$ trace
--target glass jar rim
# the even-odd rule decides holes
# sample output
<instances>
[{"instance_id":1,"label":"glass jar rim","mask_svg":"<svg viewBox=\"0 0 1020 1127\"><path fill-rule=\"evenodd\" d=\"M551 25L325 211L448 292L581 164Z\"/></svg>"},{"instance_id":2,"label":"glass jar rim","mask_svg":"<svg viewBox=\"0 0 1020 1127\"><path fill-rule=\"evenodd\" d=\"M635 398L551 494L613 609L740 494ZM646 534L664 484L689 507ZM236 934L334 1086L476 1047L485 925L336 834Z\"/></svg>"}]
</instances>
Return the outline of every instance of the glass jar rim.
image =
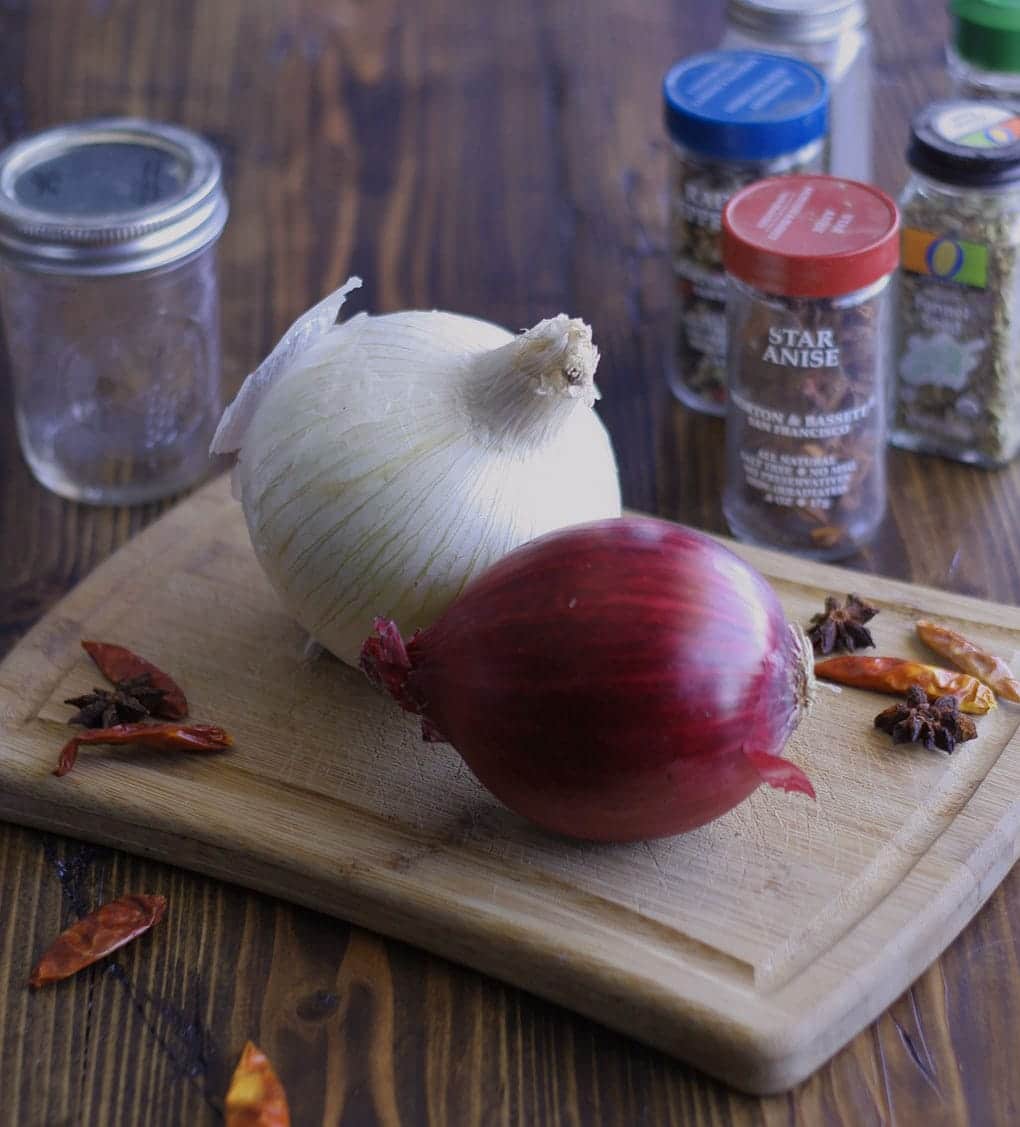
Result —
<instances>
[{"instance_id":1,"label":"glass jar rim","mask_svg":"<svg viewBox=\"0 0 1020 1127\"><path fill-rule=\"evenodd\" d=\"M0 255L30 269L71 274L100 275L130 273L167 265L189 256L220 237L228 212L219 158L209 142L181 127L132 118L108 118L55 127L16 142L0 153ZM147 180L139 202L124 201L123 172L115 165L101 173L96 170L96 159L108 146L124 146L124 151L143 155L138 173ZM89 175L70 188L64 188L64 174L73 174L87 162Z\"/></svg>"},{"instance_id":2,"label":"glass jar rim","mask_svg":"<svg viewBox=\"0 0 1020 1127\"><path fill-rule=\"evenodd\" d=\"M1020 182L1008 182L988 185L976 186L941 179L928 172L908 166L910 176L902 191L906 193L913 184L919 184L925 189L932 189L956 197L965 197L969 198L986 196L999 200L1015 196L1020 203Z\"/></svg>"}]
</instances>

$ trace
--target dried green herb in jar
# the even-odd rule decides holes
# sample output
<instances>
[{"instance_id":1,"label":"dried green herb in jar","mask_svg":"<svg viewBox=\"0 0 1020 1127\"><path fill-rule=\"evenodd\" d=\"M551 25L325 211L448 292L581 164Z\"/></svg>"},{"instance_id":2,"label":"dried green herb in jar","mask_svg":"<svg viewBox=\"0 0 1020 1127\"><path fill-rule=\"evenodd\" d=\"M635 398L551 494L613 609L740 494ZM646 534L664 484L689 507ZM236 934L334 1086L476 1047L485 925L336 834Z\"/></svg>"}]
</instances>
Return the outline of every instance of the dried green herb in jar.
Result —
<instances>
[{"instance_id":1,"label":"dried green herb in jar","mask_svg":"<svg viewBox=\"0 0 1020 1127\"><path fill-rule=\"evenodd\" d=\"M727 415L727 469L723 508L732 531L741 538L819 558L833 559L851 554L873 536L885 511L886 330L889 286L899 253L897 210L892 200L871 186L821 175L767 180L742 190L724 211L724 259L730 282L728 307L730 396Z\"/></svg>"},{"instance_id":2,"label":"dried green herb in jar","mask_svg":"<svg viewBox=\"0 0 1020 1127\"><path fill-rule=\"evenodd\" d=\"M1002 465L1020 450L1020 147L1020 119L1009 108L988 103L951 101L928 106L915 118L908 158L913 173L901 197L903 221L902 257L895 345L896 386L891 437L896 445L986 466Z\"/></svg>"},{"instance_id":3,"label":"dried green herb in jar","mask_svg":"<svg viewBox=\"0 0 1020 1127\"><path fill-rule=\"evenodd\" d=\"M670 178L670 236L674 277L674 313L670 379L673 392L689 407L721 416L726 410L726 286L721 257L721 214L729 197L746 185L766 177L820 169L824 160L828 96L826 81L818 71L799 60L753 51L712 51L676 63L664 80L665 121L673 142Z\"/></svg>"}]
</instances>

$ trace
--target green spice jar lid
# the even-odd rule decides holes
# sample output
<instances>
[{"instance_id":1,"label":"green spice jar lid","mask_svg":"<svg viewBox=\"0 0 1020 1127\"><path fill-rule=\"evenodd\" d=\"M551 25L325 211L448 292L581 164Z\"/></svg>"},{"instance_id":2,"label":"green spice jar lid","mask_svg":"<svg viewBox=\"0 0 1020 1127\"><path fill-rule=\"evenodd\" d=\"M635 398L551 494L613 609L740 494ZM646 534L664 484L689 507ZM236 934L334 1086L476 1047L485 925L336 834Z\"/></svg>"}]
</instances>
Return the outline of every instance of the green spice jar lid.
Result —
<instances>
[{"instance_id":1,"label":"green spice jar lid","mask_svg":"<svg viewBox=\"0 0 1020 1127\"><path fill-rule=\"evenodd\" d=\"M952 0L950 11L955 21L953 43L959 55L975 65L986 70L1006 72L1020 72L1020 0Z\"/></svg>"},{"instance_id":2,"label":"green spice jar lid","mask_svg":"<svg viewBox=\"0 0 1020 1127\"><path fill-rule=\"evenodd\" d=\"M757 181L731 197L723 213L723 260L726 270L736 278L767 293L788 297L833 298L870 287L893 272L899 263L899 215L895 202L875 186L819 174L778 177Z\"/></svg>"},{"instance_id":3,"label":"green spice jar lid","mask_svg":"<svg viewBox=\"0 0 1020 1127\"><path fill-rule=\"evenodd\" d=\"M985 101L963 100L946 100L930 104L917 113L913 121L907 159L911 168L938 181L963 187L995 188L1020 182L1020 116L1010 107Z\"/></svg>"}]
</instances>

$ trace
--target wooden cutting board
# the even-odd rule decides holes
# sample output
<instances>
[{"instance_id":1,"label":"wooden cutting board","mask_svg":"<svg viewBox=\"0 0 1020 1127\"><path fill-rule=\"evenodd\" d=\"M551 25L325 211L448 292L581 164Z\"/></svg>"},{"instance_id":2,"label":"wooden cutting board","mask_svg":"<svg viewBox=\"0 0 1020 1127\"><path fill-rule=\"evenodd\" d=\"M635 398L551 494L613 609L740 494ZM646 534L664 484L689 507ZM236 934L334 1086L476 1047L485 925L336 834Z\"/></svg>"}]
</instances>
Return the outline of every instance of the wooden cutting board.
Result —
<instances>
[{"instance_id":1,"label":"wooden cutting board","mask_svg":"<svg viewBox=\"0 0 1020 1127\"><path fill-rule=\"evenodd\" d=\"M190 498L118 552L57 606L0 665L0 817L141 853L268 892L417 944L526 988L662 1048L749 1092L779 1092L807 1076L894 1000L968 922L1018 857L1019 711L1006 705L979 721L980 738L949 756L893 747L871 724L887 697L825 689L787 751L815 781L817 803L762 788L729 815L687 836L628 846L580 845L545 835L501 807L478 786L450 747L421 743L416 722L374 691L361 675L327 656L305 658L305 638L280 609L251 552L240 510L221 479ZM218 756L178 756L128 749L86 749L73 773L59 780L50 773L67 732L64 699L101 681L78 645L82 636L122 642L174 673L189 694L194 719L224 724L237 737L234 751ZM874 628L883 653L921 656L911 625L919 612L943 619L1011 660L1020 648L1020 610L840 570L756 549L736 548L774 582L790 618L805 623L828 592L858 591L883 608Z\"/></svg>"}]
</instances>

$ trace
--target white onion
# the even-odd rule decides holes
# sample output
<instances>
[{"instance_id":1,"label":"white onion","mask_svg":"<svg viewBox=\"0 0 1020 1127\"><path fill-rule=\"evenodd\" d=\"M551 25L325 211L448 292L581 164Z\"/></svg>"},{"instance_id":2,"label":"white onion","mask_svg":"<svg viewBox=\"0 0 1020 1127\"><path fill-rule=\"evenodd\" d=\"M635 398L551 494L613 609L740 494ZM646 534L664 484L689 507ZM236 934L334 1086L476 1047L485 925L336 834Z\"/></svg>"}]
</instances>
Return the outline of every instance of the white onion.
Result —
<instances>
[{"instance_id":1,"label":"white onion","mask_svg":"<svg viewBox=\"0 0 1020 1127\"><path fill-rule=\"evenodd\" d=\"M450 313L410 311L333 323L347 293L361 284L356 277L296 322L224 414L212 446L213 453L238 453L235 481L257 558L290 613L318 642L353 665L377 614L392 618L405 633L430 625L472 577L523 542L556 528L620 514L618 475L609 437L591 407L598 395L592 378L599 358L587 324L560 314L517 336L491 323Z\"/></svg>"}]
</instances>

